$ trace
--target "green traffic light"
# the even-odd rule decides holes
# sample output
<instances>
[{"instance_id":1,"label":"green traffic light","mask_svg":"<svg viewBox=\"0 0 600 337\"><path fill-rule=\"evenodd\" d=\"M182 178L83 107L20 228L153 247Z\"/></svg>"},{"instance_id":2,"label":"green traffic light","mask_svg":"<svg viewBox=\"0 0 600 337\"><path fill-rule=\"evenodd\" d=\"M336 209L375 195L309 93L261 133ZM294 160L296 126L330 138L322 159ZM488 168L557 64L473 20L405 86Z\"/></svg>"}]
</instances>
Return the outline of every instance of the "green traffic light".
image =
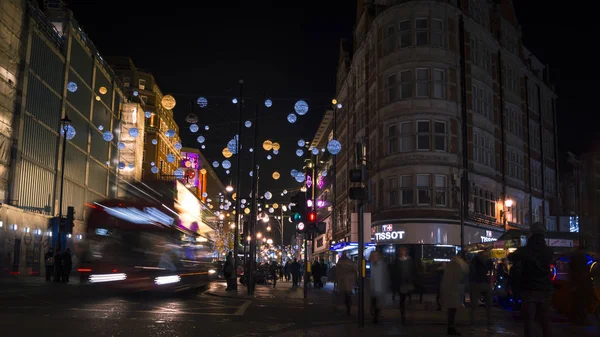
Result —
<instances>
[{"instance_id":1,"label":"green traffic light","mask_svg":"<svg viewBox=\"0 0 600 337\"><path fill-rule=\"evenodd\" d=\"M302 217L300 213L295 213L293 216L293 220L296 221L301 221L302 219Z\"/></svg>"}]
</instances>

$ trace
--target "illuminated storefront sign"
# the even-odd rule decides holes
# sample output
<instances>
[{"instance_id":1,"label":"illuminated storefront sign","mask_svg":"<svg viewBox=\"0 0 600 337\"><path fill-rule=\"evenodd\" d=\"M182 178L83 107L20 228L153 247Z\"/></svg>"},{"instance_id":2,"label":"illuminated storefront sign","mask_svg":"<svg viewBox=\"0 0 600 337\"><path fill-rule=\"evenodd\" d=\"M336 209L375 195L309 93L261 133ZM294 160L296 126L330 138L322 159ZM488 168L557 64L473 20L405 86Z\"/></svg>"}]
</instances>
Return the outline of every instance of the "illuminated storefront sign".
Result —
<instances>
[{"instance_id":1,"label":"illuminated storefront sign","mask_svg":"<svg viewBox=\"0 0 600 337\"><path fill-rule=\"evenodd\" d=\"M158 223L169 226L173 225L174 219L164 213L153 207L147 207L142 210L133 207L123 208L116 207L118 208L105 207L105 211L111 216L137 224L151 224Z\"/></svg>"},{"instance_id":2,"label":"illuminated storefront sign","mask_svg":"<svg viewBox=\"0 0 600 337\"><path fill-rule=\"evenodd\" d=\"M379 233L375 233L375 239L376 241L395 240L400 240L404 239L405 231L389 231L387 232Z\"/></svg>"},{"instance_id":3,"label":"illuminated storefront sign","mask_svg":"<svg viewBox=\"0 0 600 337\"><path fill-rule=\"evenodd\" d=\"M486 230L486 236L480 236L481 242L484 243L493 242L497 241L497 238L494 238L493 235L492 231L488 230Z\"/></svg>"}]
</instances>

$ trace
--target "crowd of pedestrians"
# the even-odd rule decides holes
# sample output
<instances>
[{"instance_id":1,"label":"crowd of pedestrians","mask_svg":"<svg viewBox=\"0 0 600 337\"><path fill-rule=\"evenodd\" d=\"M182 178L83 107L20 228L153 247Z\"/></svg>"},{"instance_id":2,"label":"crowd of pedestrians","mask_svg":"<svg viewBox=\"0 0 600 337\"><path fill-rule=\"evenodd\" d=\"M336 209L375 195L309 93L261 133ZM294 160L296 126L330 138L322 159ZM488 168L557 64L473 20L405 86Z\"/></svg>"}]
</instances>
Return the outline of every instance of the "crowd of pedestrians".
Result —
<instances>
[{"instance_id":1,"label":"crowd of pedestrians","mask_svg":"<svg viewBox=\"0 0 600 337\"><path fill-rule=\"evenodd\" d=\"M46 281L48 282L52 281L60 283L69 283L69 277L73 266L71 249L67 248L63 253L58 249L54 252L50 249L45 255L45 267Z\"/></svg>"}]
</instances>

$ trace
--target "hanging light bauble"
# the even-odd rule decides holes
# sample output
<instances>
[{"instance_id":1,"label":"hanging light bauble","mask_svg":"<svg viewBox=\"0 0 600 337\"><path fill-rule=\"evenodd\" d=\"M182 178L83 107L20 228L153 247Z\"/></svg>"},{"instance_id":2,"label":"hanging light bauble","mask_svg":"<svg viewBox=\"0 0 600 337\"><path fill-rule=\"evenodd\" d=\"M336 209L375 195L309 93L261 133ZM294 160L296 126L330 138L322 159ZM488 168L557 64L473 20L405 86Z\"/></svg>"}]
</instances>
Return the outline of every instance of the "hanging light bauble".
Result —
<instances>
[{"instance_id":1,"label":"hanging light bauble","mask_svg":"<svg viewBox=\"0 0 600 337\"><path fill-rule=\"evenodd\" d=\"M176 101L174 97L170 95L164 95L161 101L162 106L166 109L170 110L174 108L176 105Z\"/></svg>"}]
</instances>

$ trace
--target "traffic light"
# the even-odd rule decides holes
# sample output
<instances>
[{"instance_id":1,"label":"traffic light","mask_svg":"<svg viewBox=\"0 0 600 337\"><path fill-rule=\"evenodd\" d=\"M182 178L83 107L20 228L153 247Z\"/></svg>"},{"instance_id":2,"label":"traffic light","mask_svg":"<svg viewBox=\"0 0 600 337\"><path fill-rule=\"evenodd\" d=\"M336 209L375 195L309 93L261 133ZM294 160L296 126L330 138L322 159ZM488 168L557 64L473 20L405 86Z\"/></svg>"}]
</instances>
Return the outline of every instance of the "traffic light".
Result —
<instances>
[{"instance_id":1,"label":"traffic light","mask_svg":"<svg viewBox=\"0 0 600 337\"><path fill-rule=\"evenodd\" d=\"M301 222L306 220L306 197L304 193L301 192L291 197L291 203L295 205L291 207L292 213L292 220L295 222Z\"/></svg>"},{"instance_id":2,"label":"traffic light","mask_svg":"<svg viewBox=\"0 0 600 337\"><path fill-rule=\"evenodd\" d=\"M350 187L349 192L349 198L352 200L356 200L363 201L367 200L367 195L366 188L362 187ZM363 183L364 179L362 169L352 169L349 173L349 178L351 183Z\"/></svg>"},{"instance_id":3,"label":"traffic light","mask_svg":"<svg viewBox=\"0 0 600 337\"><path fill-rule=\"evenodd\" d=\"M67 209L66 222L66 226L65 226L67 235L68 234L72 234L74 225L74 218L75 212L74 207L70 206L69 205Z\"/></svg>"},{"instance_id":4,"label":"traffic light","mask_svg":"<svg viewBox=\"0 0 600 337\"><path fill-rule=\"evenodd\" d=\"M307 215L308 222L312 224L312 223L316 222L317 218L317 216L316 212L312 211L308 212L308 217Z\"/></svg>"},{"instance_id":5,"label":"traffic light","mask_svg":"<svg viewBox=\"0 0 600 337\"><path fill-rule=\"evenodd\" d=\"M299 222L296 226L296 231L299 233L305 233L306 228L305 227L304 223L303 222Z\"/></svg>"}]
</instances>

